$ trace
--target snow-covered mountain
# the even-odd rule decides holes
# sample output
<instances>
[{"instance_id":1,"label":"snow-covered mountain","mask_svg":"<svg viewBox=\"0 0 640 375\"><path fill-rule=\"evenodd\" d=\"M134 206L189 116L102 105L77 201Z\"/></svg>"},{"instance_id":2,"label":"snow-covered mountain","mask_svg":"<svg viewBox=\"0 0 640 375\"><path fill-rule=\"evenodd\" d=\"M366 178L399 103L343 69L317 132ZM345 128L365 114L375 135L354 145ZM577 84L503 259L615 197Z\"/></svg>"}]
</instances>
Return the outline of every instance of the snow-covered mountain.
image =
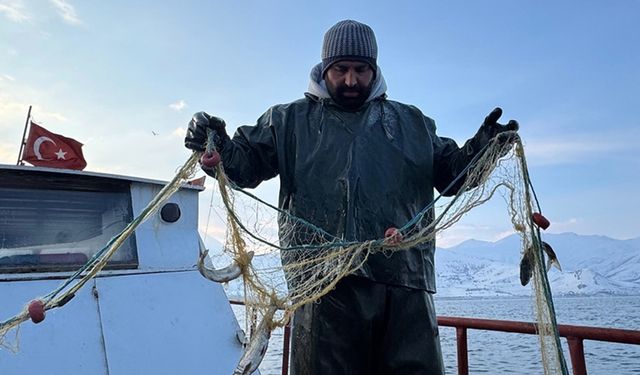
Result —
<instances>
[{"instance_id":1,"label":"snow-covered mountain","mask_svg":"<svg viewBox=\"0 0 640 375\"><path fill-rule=\"evenodd\" d=\"M625 240L618 240L603 236L587 235L578 235L573 233L553 234L542 233L543 240L551 245L555 251L562 267L562 272L552 267L548 273L553 295L640 295L640 238ZM469 240L451 248L438 248L436 252L436 272L438 297L485 296L529 296L532 290L531 284L523 287L520 282L519 265L521 256L520 239L516 234L495 242ZM277 270L281 265L278 256L258 256L254 257L254 266L263 270ZM227 293L234 296L242 295L243 285L237 281L226 285ZM284 289L284 278L276 272L272 277L278 277L277 284ZM220 267L228 264L229 258L220 263L213 259L214 267Z\"/></svg>"},{"instance_id":2,"label":"snow-covered mountain","mask_svg":"<svg viewBox=\"0 0 640 375\"><path fill-rule=\"evenodd\" d=\"M640 238L628 240L618 240L603 236L579 235L573 233L555 234L543 234L543 240L553 246L562 267L562 272L552 268L548 273L553 295L596 295L603 294L640 295ZM476 296L527 295L531 293L531 286L522 287L519 280L520 239L516 234L495 242L489 242L470 240L452 248L436 250L436 268L438 291L438 296Z\"/></svg>"}]
</instances>

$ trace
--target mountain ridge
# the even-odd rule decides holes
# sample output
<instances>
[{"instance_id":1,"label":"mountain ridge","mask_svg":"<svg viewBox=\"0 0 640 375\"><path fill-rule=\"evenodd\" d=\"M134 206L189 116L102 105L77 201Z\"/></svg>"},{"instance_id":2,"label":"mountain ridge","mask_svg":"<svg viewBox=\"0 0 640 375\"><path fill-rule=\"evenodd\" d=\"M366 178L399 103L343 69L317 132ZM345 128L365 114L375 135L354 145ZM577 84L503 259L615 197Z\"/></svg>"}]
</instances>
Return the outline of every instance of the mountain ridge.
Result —
<instances>
[{"instance_id":1,"label":"mountain ridge","mask_svg":"<svg viewBox=\"0 0 640 375\"><path fill-rule=\"evenodd\" d=\"M550 244L554 249L562 268L562 272L553 267L547 273L553 295L560 296L640 295L640 237L626 240L620 240L601 235L582 235L569 232L557 234L542 233L542 240ZM471 239L452 247L438 248L435 253L435 264L437 292L438 297L451 297L530 296L532 292L531 284L523 287L520 282L519 267L521 255L521 239L516 233L494 242ZM255 266L261 269L279 270L281 266L278 255L273 254L267 257L259 256L254 257ZM242 292L242 286L235 281L226 286L228 293L235 295ZM274 275L270 276L281 279L279 283L284 287L284 275ZM216 267L228 265L228 258L225 264L216 263Z\"/></svg>"},{"instance_id":2,"label":"mountain ridge","mask_svg":"<svg viewBox=\"0 0 640 375\"><path fill-rule=\"evenodd\" d=\"M542 240L550 244L555 250L563 271L553 269L549 270L548 275L553 295L640 295L640 237L624 240L619 240L601 235L581 235L568 232L557 234L542 233ZM531 294L531 287L521 287L519 280L520 237L514 234L494 242L475 240L468 240L456 246L445 248L438 248L436 252L436 268L438 295L445 296L488 296L509 295L518 296Z\"/></svg>"}]
</instances>

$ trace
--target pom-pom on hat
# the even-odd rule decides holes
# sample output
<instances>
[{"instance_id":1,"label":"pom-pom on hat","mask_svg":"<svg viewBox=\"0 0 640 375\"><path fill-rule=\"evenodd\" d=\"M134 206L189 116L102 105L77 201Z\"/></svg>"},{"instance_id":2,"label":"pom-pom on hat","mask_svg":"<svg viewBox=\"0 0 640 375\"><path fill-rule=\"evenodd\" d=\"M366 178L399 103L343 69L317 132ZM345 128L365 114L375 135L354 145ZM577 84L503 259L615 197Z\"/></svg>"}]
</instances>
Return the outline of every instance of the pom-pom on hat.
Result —
<instances>
[{"instance_id":1,"label":"pom-pom on hat","mask_svg":"<svg viewBox=\"0 0 640 375\"><path fill-rule=\"evenodd\" d=\"M333 63L343 60L354 60L367 62L376 73L377 69L377 45L374 32L368 25L352 20L343 20L334 25L325 33L321 56L322 60L322 77Z\"/></svg>"}]
</instances>

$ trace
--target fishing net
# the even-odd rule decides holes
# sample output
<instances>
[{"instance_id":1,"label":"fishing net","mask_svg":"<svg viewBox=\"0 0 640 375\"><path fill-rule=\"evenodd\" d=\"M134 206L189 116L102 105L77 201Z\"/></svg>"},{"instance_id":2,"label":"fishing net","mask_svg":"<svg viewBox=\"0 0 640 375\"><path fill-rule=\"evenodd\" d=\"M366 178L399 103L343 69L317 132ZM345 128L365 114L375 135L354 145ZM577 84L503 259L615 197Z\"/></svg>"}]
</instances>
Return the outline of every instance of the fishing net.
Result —
<instances>
[{"instance_id":1,"label":"fishing net","mask_svg":"<svg viewBox=\"0 0 640 375\"><path fill-rule=\"evenodd\" d=\"M341 279L357 270L372 254L381 253L388 255L398 251L411 251L416 245L434 241L437 235L459 221L467 212L489 200L497 194L504 198L513 228L521 237L522 249L533 254L532 273L538 329L545 374L568 373L560 345L552 298L546 273L539 230L532 220L533 209L540 210L528 173L522 143L516 133L505 135L514 142L504 142L496 139L480 152L458 178L466 177L458 194L446 201L438 197L401 228L391 228L378 239L359 242L348 242L334 236L309 222L290 215L286 212L235 186L226 177L222 163L216 166L217 189L221 198L226 228L224 245L221 251L211 255L214 265L231 264L224 271L236 270L241 277L228 285L244 298L249 322L261 323L252 325L249 342L241 363L258 340L268 343L269 333L275 328L285 326L296 309L305 303L313 303L332 290ZM55 290L40 299L46 310L63 306L75 293L100 271L122 242L172 194L192 173L201 154L194 153L172 180L134 220L79 270ZM20 313L0 323L0 348L14 348L5 340L9 331L30 318L26 307ZM203 244L199 266L205 278L220 270L210 266L204 266L206 254ZM231 280L223 277L220 281Z\"/></svg>"},{"instance_id":2,"label":"fishing net","mask_svg":"<svg viewBox=\"0 0 640 375\"><path fill-rule=\"evenodd\" d=\"M218 190L222 199L222 207L226 214L226 236L221 253L213 254L214 264L232 264L239 268L242 281L233 281L228 286L229 294L243 294L249 323L257 319L269 320L266 325L271 329L284 326L297 308L304 304L313 303L332 290L341 279L357 270L372 254L381 253L388 255L398 251L411 251L416 245L434 241L436 236L459 221L466 213L488 201L497 194L504 198L511 223L521 239L522 251L530 253L537 322L543 364L546 374L568 373L560 344L550 288L546 274L539 229L532 219L532 214L540 209L528 174L523 145L516 133L494 139L468 166L458 178L466 176L462 187L455 197L444 199L439 197L401 228L391 228L378 239L359 242L345 241L304 220L290 215L286 212L235 186L226 178L222 163L216 167ZM267 314L268 309L276 306L280 313Z\"/></svg>"}]
</instances>

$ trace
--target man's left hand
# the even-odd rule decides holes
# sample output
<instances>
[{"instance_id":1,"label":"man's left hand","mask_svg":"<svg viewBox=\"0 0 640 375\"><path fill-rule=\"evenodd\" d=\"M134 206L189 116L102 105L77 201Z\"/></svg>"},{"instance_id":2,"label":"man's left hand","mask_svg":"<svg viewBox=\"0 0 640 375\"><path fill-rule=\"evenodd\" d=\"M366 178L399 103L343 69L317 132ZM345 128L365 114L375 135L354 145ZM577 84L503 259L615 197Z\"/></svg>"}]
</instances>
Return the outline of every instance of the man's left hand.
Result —
<instances>
[{"instance_id":1,"label":"man's left hand","mask_svg":"<svg viewBox=\"0 0 640 375\"><path fill-rule=\"evenodd\" d=\"M499 134L503 132L510 131L519 131L519 126L518 122L514 120L510 120L505 126L497 122L502 114L502 109L499 107L497 107L486 117L478 133L482 132L489 140L493 138Z\"/></svg>"},{"instance_id":2,"label":"man's left hand","mask_svg":"<svg viewBox=\"0 0 640 375\"><path fill-rule=\"evenodd\" d=\"M510 131L519 131L519 125L517 121L511 120L505 125L498 123L498 121L502 114L502 110L500 107L496 107L485 119L475 136L471 139L472 152L477 152L484 147L494 138L502 133ZM503 141L505 141L510 143L514 141L513 137L509 137Z\"/></svg>"}]
</instances>

